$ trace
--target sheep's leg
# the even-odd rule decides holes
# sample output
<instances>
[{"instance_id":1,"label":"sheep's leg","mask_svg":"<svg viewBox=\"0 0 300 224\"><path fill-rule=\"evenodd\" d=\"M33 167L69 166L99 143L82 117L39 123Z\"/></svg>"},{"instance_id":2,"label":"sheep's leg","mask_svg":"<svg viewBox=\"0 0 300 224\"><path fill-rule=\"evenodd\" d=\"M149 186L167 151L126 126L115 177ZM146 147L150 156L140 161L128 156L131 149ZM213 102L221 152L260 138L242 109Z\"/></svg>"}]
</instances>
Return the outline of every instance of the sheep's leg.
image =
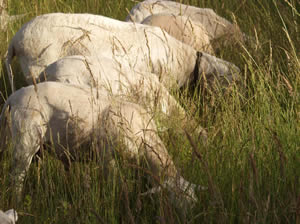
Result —
<instances>
[{"instance_id":1,"label":"sheep's leg","mask_svg":"<svg viewBox=\"0 0 300 224\"><path fill-rule=\"evenodd\" d=\"M127 105L123 105L120 107L111 108L109 119L111 120L109 130L115 130L115 135L122 137L122 141L125 145L125 151L129 156L137 158L144 156L154 176L165 179L163 185L172 191L176 188L186 192L188 194L186 198L189 202L191 198L195 201L194 186L191 187L186 180L178 174L177 170L163 143L157 134L155 125L150 116L138 106L134 104Z\"/></svg>"},{"instance_id":2,"label":"sheep's leg","mask_svg":"<svg viewBox=\"0 0 300 224\"><path fill-rule=\"evenodd\" d=\"M141 155L145 156L150 165L151 169L155 175L160 176L164 171L170 176L176 176L177 172L175 167L163 144L156 134L156 128L147 112L142 110L141 108L134 104L121 104L110 109L110 116L112 127L109 128L116 131L115 135L121 138L126 147L126 154L133 158L137 158Z\"/></svg>"},{"instance_id":3,"label":"sheep's leg","mask_svg":"<svg viewBox=\"0 0 300 224\"><path fill-rule=\"evenodd\" d=\"M182 125L182 130L188 130L195 129L201 139L201 141L205 143L207 138L207 134L204 128L201 127L196 121L191 118L173 96L169 92L159 81L152 77L147 77L144 81L145 88L138 88L144 90L143 95L149 100L142 100L146 102L150 102L151 109L158 107L161 112L169 116L173 113L176 113L178 119Z\"/></svg>"}]
</instances>

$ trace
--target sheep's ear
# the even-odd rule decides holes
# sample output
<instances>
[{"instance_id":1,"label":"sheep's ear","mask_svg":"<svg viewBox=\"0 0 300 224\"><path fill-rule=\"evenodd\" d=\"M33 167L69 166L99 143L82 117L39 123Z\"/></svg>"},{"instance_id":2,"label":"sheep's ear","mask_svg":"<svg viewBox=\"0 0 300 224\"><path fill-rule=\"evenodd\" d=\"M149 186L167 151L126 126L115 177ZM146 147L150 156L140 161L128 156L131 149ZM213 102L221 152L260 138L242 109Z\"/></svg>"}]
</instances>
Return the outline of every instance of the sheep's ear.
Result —
<instances>
[{"instance_id":1,"label":"sheep's ear","mask_svg":"<svg viewBox=\"0 0 300 224\"><path fill-rule=\"evenodd\" d=\"M13 223L17 221L18 220L18 216L16 211L13 209L11 209L5 212L5 214L10 218Z\"/></svg>"},{"instance_id":2,"label":"sheep's ear","mask_svg":"<svg viewBox=\"0 0 300 224\"><path fill-rule=\"evenodd\" d=\"M196 54L196 58L195 65L193 73L192 73L189 81L191 85L195 85L198 81L201 74L202 74L202 70L200 65L201 59L201 58L203 55L203 53L199 51L197 51Z\"/></svg>"},{"instance_id":3,"label":"sheep's ear","mask_svg":"<svg viewBox=\"0 0 300 224\"><path fill-rule=\"evenodd\" d=\"M197 60L201 60L200 59L202 56L203 55L202 52L198 51L197 51L196 56L197 54Z\"/></svg>"},{"instance_id":4,"label":"sheep's ear","mask_svg":"<svg viewBox=\"0 0 300 224\"><path fill-rule=\"evenodd\" d=\"M196 71L197 75L201 75L198 73L202 72L200 64L202 56L203 56L203 53L199 51L197 51L196 56L197 56L196 60L195 69L195 73Z\"/></svg>"}]
</instances>

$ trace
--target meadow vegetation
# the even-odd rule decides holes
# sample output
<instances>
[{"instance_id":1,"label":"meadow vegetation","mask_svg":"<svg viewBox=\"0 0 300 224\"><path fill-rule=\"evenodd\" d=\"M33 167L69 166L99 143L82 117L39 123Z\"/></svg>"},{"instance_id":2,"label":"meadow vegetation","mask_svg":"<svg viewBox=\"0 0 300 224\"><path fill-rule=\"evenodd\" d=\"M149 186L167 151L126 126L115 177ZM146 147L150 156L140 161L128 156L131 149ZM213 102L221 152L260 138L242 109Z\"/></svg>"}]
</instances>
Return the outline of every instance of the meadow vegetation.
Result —
<instances>
[{"instance_id":1,"label":"meadow vegetation","mask_svg":"<svg viewBox=\"0 0 300 224\"><path fill-rule=\"evenodd\" d=\"M180 211L169 202L164 191L158 195L146 196L140 195L150 187L147 178L150 172L146 164L139 164L119 158L117 173L106 174L99 158L89 158L88 162L74 162L67 172L61 163L52 156L41 156L36 158L26 178L22 204L17 204L9 186L9 168L11 163L12 143L1 147L0 152L0 209L5 210L14 207L19 213L20 223L205 223L300 223L300 63L299 59L300 39L300 6L297 0L242 1L226 0L186 0L181 3L203 7L212 8L220 15L238 24L243 31L253 39L248 43L239 43L227 38L213 43L220 47L217 56L234 63L242 70L241 80L229 89L211 92L201 86L172 92L191 115L208 131L208 141L205 145L192 130L186 130L186 135L179 134L176 129L180 127L175 116L166 119L157 115L157 124L162 127L159 133L176 164L185 178L190 181L208 188L197 192L198 202L184 217L179 217ZM128 12L136 2L128 0L86 0L82 1L68 0L10 0L9 5L9 14L27 14L24 18L9 25L8 30L0 33L0 55L1 59L0 76L0 108L11 92L3 60L11 37L26 22L38 15L50 12L93 13L124 20ZM17 75L17 89L25 85L21 75ZM13 65L15 75L22 72L16 60ZM226 41L232 41L230 45L222 45Z\"/></svg>"}]
</instances>

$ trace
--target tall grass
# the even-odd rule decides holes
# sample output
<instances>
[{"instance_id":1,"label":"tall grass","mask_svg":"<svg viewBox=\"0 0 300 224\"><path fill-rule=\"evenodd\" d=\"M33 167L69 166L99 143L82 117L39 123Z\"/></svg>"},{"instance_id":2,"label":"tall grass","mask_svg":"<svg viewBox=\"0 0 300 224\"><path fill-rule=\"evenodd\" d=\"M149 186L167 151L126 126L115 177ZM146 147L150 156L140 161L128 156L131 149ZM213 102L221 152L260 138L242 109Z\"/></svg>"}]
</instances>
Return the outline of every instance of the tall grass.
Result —
<instances>
[{"instance_id":1,"label":"tall grass","mask_svg":"<svg viewBox=\"0 0 300 224\"><path fill-rule=\"evenodd\" d=\"M108 174L99 160L73 164L69 171L65 171L60 162L48 155L36 161L31 167L26 179L22 203L17 205L9 187L9 167L11 163L12 146L8 145L0 160L0 209L16 208L20 214L20 223L172 223L176 222L189 223L300 223L300 72L299 51L300 47L299 14L299 2L294 0L262 1L249 0L245 1L186 0L181 2L193 5L212 8L220 15L238 24L254 40L248 44L234 43L224 46L217 52L218 56L235 63L242 71L242 81L234 86L228 91L218 91L211 94L203 94L202 90L174 92L180 101L208 132L207 144L203 144L195 133L188 131L186 136L178 135L176 117L160 120L160 125L169 127L166 131L162 131L160 135L184 177L190 181L209 188L196 193L199 199L194 208L183 217L179 217L180 212L170 203L164 193L151 196L140 196L150 187L147 180L148 170L146 165L136 165L130 161L118 160L118 172ZM119 0L106 1L94 0L77 1L71 0L22 0L13 0L9 2L9 14L27 14L24 18L10 26L7 32L0 33L0 51L1 61L0 76L1 106L10 93L6 72L3 66L3 58L10 39L23 23L37 15L49 12L83 12L99 14L123 20L127 14L126 8L130 10L135 3L131 1ZM13 64L16 75L21 72L18 63ZM17 79L17 87L25 85L22 79Z\"/></svg>"}]
</instances>

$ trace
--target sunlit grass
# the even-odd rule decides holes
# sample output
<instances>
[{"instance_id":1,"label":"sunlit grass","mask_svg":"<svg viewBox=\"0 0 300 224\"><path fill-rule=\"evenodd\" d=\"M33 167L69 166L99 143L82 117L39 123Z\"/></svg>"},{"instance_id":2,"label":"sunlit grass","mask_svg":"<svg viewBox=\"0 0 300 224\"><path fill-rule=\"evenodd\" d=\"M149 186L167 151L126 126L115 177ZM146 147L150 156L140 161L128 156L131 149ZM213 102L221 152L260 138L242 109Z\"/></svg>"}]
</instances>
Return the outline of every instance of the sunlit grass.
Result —
<instances>
[{"instance_id":1,"label":"sunlit grass","mask_svg":"<svg viewBox=\"0 0 300 224\"><path fill-rule=\"evenodd\" d=\"M300 171L300 75L299 52L300 47L299 22L299 3L293 0L279 1L235 1L231 0L215 1L190 0L184 2L203 7L211 7L219 14L232 21L236 21L243 31L254 39L252 44L235 43L225 46L218 52L218 56L235 63L242 71L240 82L231 87L230 91L220 91L210 94L202 90L174 92L174 96L178 98L189 114L193 115L208 132L207 144L204 145L195 133L188 132L190 138L178 133L176 118L161 119L159 124L170 128L159 133L180 171L187 180L209 188L197 193L199 200L195 206L185 217L181 217L181 222L203 223L300 223L299 207L300 189L299 179ZM119 158L117 174L107 173L100 160L72 164L70 171L65 171L61 163L51 156L47 155L32 165L26 179L22 203L17 205L9 188L9 166L11 162L11 146L7 147L6 153L0 154L0 209L4 210L15 207L20 214L20 223L170 223L179 221L179 211L170 204L165 194L143 197L139 195L149 189L149 183L147 178L149 170L145 164L137 164ZM50 12L95 13L123 20L127 14L126 8L130 9L135 3L131 1L111 1L89 0L84 1L64 0L23 1L11 0L9 5L11 14L27 14L24 18L10 25L7 32L0 33L0 51L1 61L0 74L1 106L10 93L8 81L3 64L3 58L10 39L17 30L26 22L37 15ZM17 63L13 63L15 74L22 73ZM16 81L19 88L25 84L21 78Z\"/></svg>"}]
</instances>

